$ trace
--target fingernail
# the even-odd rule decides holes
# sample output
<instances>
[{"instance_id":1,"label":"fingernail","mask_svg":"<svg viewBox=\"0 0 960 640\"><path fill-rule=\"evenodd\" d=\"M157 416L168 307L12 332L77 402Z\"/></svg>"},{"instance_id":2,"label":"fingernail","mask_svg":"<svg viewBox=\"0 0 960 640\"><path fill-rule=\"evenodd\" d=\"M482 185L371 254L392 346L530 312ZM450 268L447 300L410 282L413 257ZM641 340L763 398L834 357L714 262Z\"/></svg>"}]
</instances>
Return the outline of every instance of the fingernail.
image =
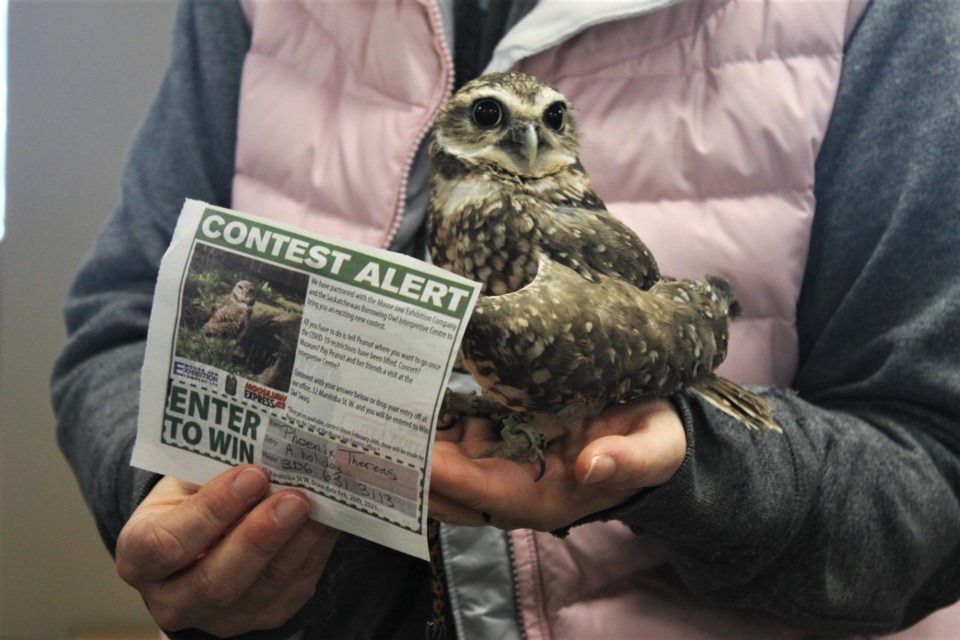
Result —
<instances>
[{"instance_id":1,"label":"fingernail","mask_svg":"<svg viewBox=\"0 0 960 640\"><path fill-rule=\"evenodd\" d=\"M252 468L248 468L239 473L235 479L232 486L235 495L244 500L251 500L262 494L266 487L266 481L263 475L259 470Z\"/></svg>"},{"instance_id":2,"label":"fingernail","mask_svg":"<svg viewBox=\"0 0 960 640\"><path fill-rule=\"evenodd\" d=\"M588 469L581 483L584 484L591 484L604 481L612 477L616 470L616 465L612 457L604 455L599 455L592 458Z\"/></svg>"},{"instance_id":3,"label":"fingernail","mask_svg":"<svg viewBox=\"0 0 960 640\"><path fill-rule=\"evenodd\" d=\"M290 528L299 524L307 517L309 510L309 505L304 499L291 495L283 497L279 500L274 510L275 519L278 525L282 528Z\"/></svg>"}]
</instances>

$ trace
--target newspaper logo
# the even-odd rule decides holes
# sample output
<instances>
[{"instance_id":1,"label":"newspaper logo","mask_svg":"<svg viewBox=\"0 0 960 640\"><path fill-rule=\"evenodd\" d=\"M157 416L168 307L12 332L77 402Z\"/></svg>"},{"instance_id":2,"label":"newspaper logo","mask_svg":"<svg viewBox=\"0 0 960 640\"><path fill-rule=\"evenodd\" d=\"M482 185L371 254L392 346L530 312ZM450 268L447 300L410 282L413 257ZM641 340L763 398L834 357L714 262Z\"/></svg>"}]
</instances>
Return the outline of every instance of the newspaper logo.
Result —
<instances>
[{"instance_id":1,"label":"newspaper logo","mask_svg":"<svg viewBox=\"0 0 960 640\"><path fill-rule=\"evenodd\" d=\"M270 389L250 382L246 382L244 388L244 398L248 400L269 408L276 409L286 409L287 394Z\"/></svg>"},{"instance_id":2,"label":"newspaper logo","mask_svg":"<svg viewBox=\"0 0 960 640\"><path fill-rule=\"evenodd\" d=\"M219 379L219 372L177 360L174 364L173 371L174 375L196 382L210 386L217 386Z\"/></svg>"}]
</instances>

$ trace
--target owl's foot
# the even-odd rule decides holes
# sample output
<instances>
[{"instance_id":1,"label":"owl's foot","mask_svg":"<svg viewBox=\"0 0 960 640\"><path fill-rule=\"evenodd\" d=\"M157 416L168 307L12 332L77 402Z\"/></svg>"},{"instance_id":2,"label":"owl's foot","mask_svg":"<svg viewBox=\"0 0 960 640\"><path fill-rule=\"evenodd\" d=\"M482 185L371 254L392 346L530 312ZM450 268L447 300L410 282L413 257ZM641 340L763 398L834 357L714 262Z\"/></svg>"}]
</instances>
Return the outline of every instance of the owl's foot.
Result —
<instances>
[{"instance_id":1,"label":"owl's foot","mask_svg":"<svg viewBox=\"0 0 960 640\"><path fill-rule=\"evenodd\" d=\"M545 443L542 434L533 426L523 422L513 416L509 416L503 420L500 433L502 441L477 454L476 458L486 458L495 457L507 459L519 463L536 462L539 466L539 471L534 481L538 481L544 474L546 466L543 449Z\"/></svg>"},{"instance_id":2,"label":"owl's foot","mask_svg":"<svg viewBox=\"0 0 960 640\"><path fill-rule=\"evenodd\" d=\"M461 416L475 416L498 420L507 414L503 405L485 396L474 393L465 393L448 389L445 393L438 419L437 431L451 429Z\"/></svg>"}]
</instances>

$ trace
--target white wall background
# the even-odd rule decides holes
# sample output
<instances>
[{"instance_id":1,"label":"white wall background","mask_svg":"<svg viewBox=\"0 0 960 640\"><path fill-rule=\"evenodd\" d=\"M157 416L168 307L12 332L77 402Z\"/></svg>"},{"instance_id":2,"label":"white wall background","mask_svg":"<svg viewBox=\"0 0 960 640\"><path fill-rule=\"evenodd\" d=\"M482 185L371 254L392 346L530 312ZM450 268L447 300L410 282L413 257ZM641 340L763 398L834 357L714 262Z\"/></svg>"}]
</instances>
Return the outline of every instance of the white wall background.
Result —
<instances>
[{"instance_id":1,"label":"white wall background","mask_svg":"<svg viewBox=\"0 0 960 640\"><path fill-rule=\"evenodd\" d=\"M150 621L137 594L115 576L113 565L98 536L68 468L55 445L53 417L48 398L48 380L53 360L65 336L59 307L73 273L115 200L122 161L132 134L147 107L167 61L173 0L11 0L9 26L9 99L7 235L0 244L0 639L57 639L80 627L148 626Z\"/></svg>"}]
</instances>

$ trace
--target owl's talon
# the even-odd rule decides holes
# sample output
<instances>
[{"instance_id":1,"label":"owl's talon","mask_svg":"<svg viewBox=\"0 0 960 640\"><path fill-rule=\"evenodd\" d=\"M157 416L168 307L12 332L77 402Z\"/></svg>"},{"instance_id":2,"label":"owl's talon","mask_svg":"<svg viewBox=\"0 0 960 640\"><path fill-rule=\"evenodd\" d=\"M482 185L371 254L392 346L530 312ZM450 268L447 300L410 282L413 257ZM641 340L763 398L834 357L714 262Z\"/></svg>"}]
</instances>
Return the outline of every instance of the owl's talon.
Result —
<instances>
[{"instance_id":1,"label":"owl's talon","mask_svg":"<svg viewBox=\"0 0 960 640\"><path fill-rule=\"evenodd\" d=\"M538 430L513 416L509 416L503 420L500 432L502 441L477 454L475 458L487 458L496 457L510 460L521 464L531 462L537 463L540 469L534 481L538 480L545 474L546 464L543 452L544 439Z\"/></svg>"},{"instance_id":2,"label":"owl's talon","mask_svg":"<svg viewBox=\"0 0 960 640\"><path fill-rule=\"evenodd\" d=\"M451 429L455 426L459 416L453 415L441 415L436 426L436 431L446 431Z\"/></svg>"},{"instance_id":3,"label":"owl's talon","mask_svg":"<svg viewBox=\"0 0 960 640\"><path fill-rule=\"evenodd\" d=\"M542 452L538 447L535 452L536 454L536 460L539 464L539 472L535 478L535 482L539 481L545 473L546 467L546 462Z\"/></svg>"},{"instance_id":4,"label":"owl's talon","mask_svg":"<svg viewBox=\"0 0 960 640\"><path fill-rule=\"evenodd\" d=\"M527 456L526 461L539 463L539 472L534 481L539 481L545 473L546 468L546 464L543 452L544 440L543 436L536 428L521 421L517 418L513 416L509 416L502 421L501 436L504 440L517 438L521 435L525 436L528 442L527 449Z\"/></svg>"},{"instance_id":5,"label":"owl's talon","mask_svg":"<svg viewBox=\"0 0 960 640\"><path fill-rule=\"evenodd\" d=\"M508 413L503 405L485 396L470 392L460 392L447 388L441 406L441 416L453 415L457 418L464 416L471 416L487 418L496 421Z\"/></svg>"}]
</instances>

